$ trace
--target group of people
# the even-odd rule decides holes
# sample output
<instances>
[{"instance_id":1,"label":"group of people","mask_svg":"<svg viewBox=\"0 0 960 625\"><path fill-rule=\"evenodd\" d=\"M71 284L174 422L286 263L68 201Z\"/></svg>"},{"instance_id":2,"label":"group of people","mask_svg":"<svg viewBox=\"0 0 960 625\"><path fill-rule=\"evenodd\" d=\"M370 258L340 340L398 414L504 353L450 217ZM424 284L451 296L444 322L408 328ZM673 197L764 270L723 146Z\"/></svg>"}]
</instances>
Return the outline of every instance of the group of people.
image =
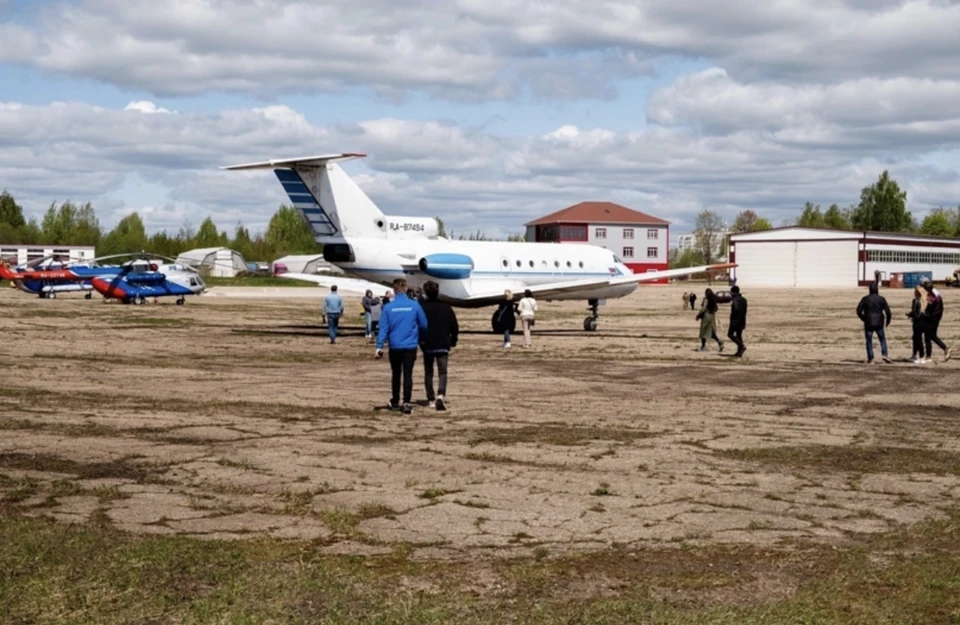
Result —
<instances>
[{"instance_id":1,"label":"group of people","mask_svg":"<svg viewBox=\"0 0 960 625\"><path fill-rule=\"evenodd\" d=\"M944 308L942 296L929 279L925 279L915 289L910 312L906 313L912 324L912 352L910 361L916 364L924 364L932 361L932 347L935 343L944 353L944 361L950 360L951 351L938 335L938 330L943 314ZM888 302L879 292L879 286L876 281L870 284L868 294L861 299L857 307L857 314L863 323L868 364L875 364L873 341L873 337L875 333L881 346L881 356L884 362L891 362L886 336L886 329L892 321L892 315Z\"/></svg>"},{"instance_id":2,"label":"group of people","mask_svg":"<svg viewBox=\"0 0 960 625\"><path fill-rule=\"evenodd\" d=\"M423 298L409 297L405 279L400 278L393 281L395 297L382 308L377 331L375 358L383 358L385 344L389 345L389 360L391 368L391 397L387 406L390 410L401 410L405 415L412 412L413 372L417 357L418 348L424 353L425 387L429 407L446 410L445 396L446 392L449 352L457 346L459 330L458 320L452 306L439 300L439 284L430 280L422 286ZM438 387L435 392L433 382L435 366L439 377Z\"/></svg>"},{"instance_id":3,"label":"group of people","mask_svg":"<svg viewBox=\"0 0 960 625\"><path fill-rule=\"evenodd\" d=\"M504 341L503 346L506 350L511 347L511 335L516 329L516 316L520 317L524 339L524 347L528 348L532 346L531 331L535 323L535 318L538 307L531 290L527 289L519 302L513 302L513 296L510 290L504 291L504 298L498 306L495 316L498 325L503 328Z\"/></svg>"},{"instance_id":4,"label":"group of people","mask_svg":"<svg viewBox=\"0 0 960 625\"><path fill-rule=\"evenodd\" d=\"M717 296L712 289L706 288L701 308L696 317L700 322L700 346L697 351L702 352L706 351L706 342L711 339L717 342L721 353L724 349L724 343L717 334L718 321L717 314L719 309ZM738 346L734 357L741 358L746 350L742 335L746 327L747 301L741 294L738 286L734 285L730 290L732 295L730 316L727 337ZM687 298L692 304L696 299L696 295L691 293Z\"/></svg>"}]
</instances>

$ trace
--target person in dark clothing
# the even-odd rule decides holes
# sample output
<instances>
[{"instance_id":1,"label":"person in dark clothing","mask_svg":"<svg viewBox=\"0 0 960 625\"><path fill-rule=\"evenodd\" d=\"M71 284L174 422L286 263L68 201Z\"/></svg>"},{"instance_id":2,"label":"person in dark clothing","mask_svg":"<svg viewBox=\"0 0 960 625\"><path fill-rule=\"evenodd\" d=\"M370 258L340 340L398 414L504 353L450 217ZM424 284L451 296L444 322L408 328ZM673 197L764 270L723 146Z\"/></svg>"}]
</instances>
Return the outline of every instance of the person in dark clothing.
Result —
<instances>
[{"instance_id":1,"label":"person in dark clothing","mask_svg":"<svg viewBox=\"0 0 960 625\"><path fill-rule=\"evenodd\" d=\"M928 303L925 310L926 325L925 328L925 359L930 362L932 355L932 344L934 343L944 351L946 362L950 359L951 351L943 341L938 336L938 328L942 318L944 309L942 297L939 292L935 289L932 282L928 279L924 279L921 285L928 295Z\"/></svg>"},{"instance_id":2,"label":"person in dark clothing","mask_svg":"<svg viewBox=\"0 0 960 625\"><path fill-rule=\"evenodd\" d=\"M917 286L914 290L914 298L912 301L911 310L906 316L912 320L912 349L911 362L917 364L921 364L925 362L924 349L924 342L926 322L926 317L924 312L927 302L927 292L921 287Z\"/></svg>"},{"instance_id":3,"label":"person in dark clothing","mask_svg":"<svg viewBox=\"0 0 960 625\"><path fill-rule=\"evenodd\" d=\"M515 331L516 325L516 319L515 314L517 305L513 302L513 296L510 290L506 290L504 294L504 299L500 301L495 316L497 327L503 332L504 338L503 348L508 349L511 347L511 333Z\"/></svg>"},{"instance_id":4,"label":"person in dark clothing","mask_svg":"<svg viewBox=\"0 0 960 625\"><path fill-rule=\"evenodd\" d=\"M689 295L689 299L690 305L691 310L695 310L695 303L697 299L697 297L695 293L691 292Z\"/></svg>"},{"instance_id":5,"label":"person in dark clothing","mask_svg":"<svg viewBox=\"0 0 960 625\"><path fill-rule=\"evenodd\" d=\"M436 282L428 281L423 286L424 301L421 305L427 320L427 329L421 338L420 346L424 355L425 377L425 387L429 406L441 411L446 410L445 398L447 385L448 361L449 351L457 346L459 329L457 317L453 309L448 303L439 301L439 286ZM436 363L439 376L438 393L435 394L433 385L434 363Z\"/></svg>"},{"instance_id":6,"label":"person in dark clothing","mask_svg":"<svg viewBox=\"0 0 960 625\"><path fill-rule=\"evenodd\" d=\"M869 285L869 294L861 299L857 308L857 315L863 321L867 355L867 364L874 364L873 334L876 333L881 345L881 354L884 362L891 362L888 353L888 348L885 335L885 327L888 327L891 321L891 310L885 298L878 294L878 288L876 282Z\"/></svg>"},{"instance_id":7,"label":"person in dark clothing","mask_svg":"<svg viewBox=\"0 0 960 625\"><path fill-rule=\"evenodd\" d=\"M728 338L737 345L737 351L734 356L740 358L746 350L742 337L742 334L746 327L747 307L747 300L741 295L739 286L735 285L729 289L733 296L731 302L731 309L728 333Z\"/></svg>"}]
</instances>

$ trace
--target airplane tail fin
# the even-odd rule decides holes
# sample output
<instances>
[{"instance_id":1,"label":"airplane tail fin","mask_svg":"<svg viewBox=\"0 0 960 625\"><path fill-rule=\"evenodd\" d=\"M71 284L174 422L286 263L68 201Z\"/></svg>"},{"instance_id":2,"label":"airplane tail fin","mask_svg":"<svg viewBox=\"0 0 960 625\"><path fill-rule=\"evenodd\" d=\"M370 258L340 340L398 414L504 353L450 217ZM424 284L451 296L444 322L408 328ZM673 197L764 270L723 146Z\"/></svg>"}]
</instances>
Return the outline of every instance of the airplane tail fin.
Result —
<instances>
[{"instance_id":1,"label":"airplane tail fin","mask_svg":"<svg viewBox=\"0 0 960 625\"><path fill-rule=\"evenodd\" d=\"M363 157L363 154L343 153L337 154L275 160L231 166L220 168L227 170L273 169L293 204L310 225L317 240L340 239L348 236L370 238L385 238L387 233L387 218L373 202L360 188L336 163Z\"/></svg>"}]
</instances>

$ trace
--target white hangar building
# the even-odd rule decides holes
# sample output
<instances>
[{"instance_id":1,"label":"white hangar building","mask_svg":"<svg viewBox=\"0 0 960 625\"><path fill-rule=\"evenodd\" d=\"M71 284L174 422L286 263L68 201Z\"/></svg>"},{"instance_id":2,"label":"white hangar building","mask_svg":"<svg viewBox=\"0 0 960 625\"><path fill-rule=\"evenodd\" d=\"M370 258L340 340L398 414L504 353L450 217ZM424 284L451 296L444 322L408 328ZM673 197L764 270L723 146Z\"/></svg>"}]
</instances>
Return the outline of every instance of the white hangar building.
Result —
<instances>
[{"instance_id":1,"label":"white hangar building","mask_svg":"<svg viewBox=\"0 0 960 625\"><path fill-rule=\"evenodd\" d=\"M210 277L234 277L240 272L247 270L246 262L240 253L224 247L211 247L194 249L181 253L176 260L177 264L187 265L193 267L203 275Z\"/></svg>"},{"instance_id":2,"label":"white hangar building","mask_svg":"<svg viewBox=\"0 0 960 625\"><path fill-rule=\"evenodd\" d=\"M755 287L849 287L866 286L875 279L875 272L880 272L880 279L887 282L894 273L931 272L934 280L943 280L960 267L960 239L954 239L910 234L836 230L793 226L758 232L734 234L730 236L729 261L739 265L731 271L740 285Z\"/></svg>"}]
</instances>

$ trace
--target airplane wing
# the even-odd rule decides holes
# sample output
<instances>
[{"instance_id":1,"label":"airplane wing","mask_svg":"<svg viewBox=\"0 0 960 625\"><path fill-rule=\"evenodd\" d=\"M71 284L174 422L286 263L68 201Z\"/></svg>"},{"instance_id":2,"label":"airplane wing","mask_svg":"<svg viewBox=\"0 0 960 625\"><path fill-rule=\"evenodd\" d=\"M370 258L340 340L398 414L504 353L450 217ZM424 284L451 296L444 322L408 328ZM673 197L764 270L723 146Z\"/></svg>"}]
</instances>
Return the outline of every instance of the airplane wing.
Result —
<instances>
[{"instance_id":1,"label":"airplane wing","mask_svg":"<svg viewBox=\"0 0 960 625\"><path fill-rule=\"evenodd\" d=\"M736 267L737 263L725 263L684 268L649 272L617 277L607 281L609 286L613 286L638 282L644 282L708 272L715 272Z\"/></svg>"},{"instance_id":2,"label":"airplane wing","mask_svg":"<svg viewBox=\"0 0 960 625\"><path fill-rule=\"evenodd\" d=\"M358 153L341 153L339 154L334 154L311 156L286 159L277 159L266 161L222 167L219 169L226 170L274 169L294 167L298 165L303 166L312 166L319 167L331 163L355 159L358 158L363 158L367 155Z\"/></svg>"},{"instance_id":3,"label":"airplane wing","mask_svg":"<svg viewBox=\"0 0 960 625\"><path fill-rule=\"evenodd\" d=\"M712 271L720 271L738 266L734 263L701 266L628 275L611 278L606 278L548 283L542 285L526 287L536 296L546 299L561 294L566 294L606 287L641 282L645 282ZM503 297L503 290L473 295L462 300L478 306L487 302L492 303L499 302Z\"/></svg>"},{"instance_id":4,"label":"airplane wing","mask_svg":"<svg viewBox=\"0 0 960 625\"><path fill-rule=\"evenodd\" d=\"M385 287L379 284L363 280L343 277L314 274L290 273L286 273L275 276L281 278L311 282L324 287L337 286L339 290L355 293L363 295L367 290L371 290L376 294L382 294L382 291Z\"/></svg>"}]
</instances>

